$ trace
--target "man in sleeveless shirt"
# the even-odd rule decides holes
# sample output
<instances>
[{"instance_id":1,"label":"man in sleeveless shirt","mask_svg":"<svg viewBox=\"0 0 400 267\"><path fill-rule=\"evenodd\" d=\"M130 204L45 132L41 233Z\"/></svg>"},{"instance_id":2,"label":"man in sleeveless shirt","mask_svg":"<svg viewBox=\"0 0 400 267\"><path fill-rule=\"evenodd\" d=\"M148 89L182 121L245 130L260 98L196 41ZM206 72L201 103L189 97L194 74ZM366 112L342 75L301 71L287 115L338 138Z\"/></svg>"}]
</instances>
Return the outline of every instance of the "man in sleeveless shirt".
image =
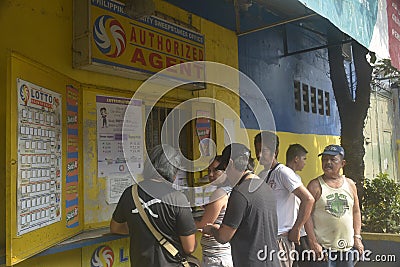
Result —
<instances>
[{"instance_id":1,"label":"man in sleeveless shirt","mask_svg":"<svg viewBox=\"0 0 400 267\"><path fill-rule=\"evenodd\" d=\"M356 187L354 182L340 173L345 164L344 155L344 149L338 145L328 145L320 155L321 157L323 174L310 182L308 188L316 201L310 218L305 225L310 247L315 253L316 259L312 266L331 266L335 262L337 267L352 267L362 254L364 250L360 233L361 229L361 216Z\"/></svg>"},{"instance_id":2,"label":"man in sleeveless shirt","mask_svg":"<svg viewBox=\"0 0 400 267\"><path fill-rule=\"evenodd\" d=\"M257 158L264 169L259 175L273 190L274 195L277 205L278 230L277 239L279 251L280 267L292 267L294 260L299 259L296 254L294 243L299 244L301 235L300 230L309 218L314 201L313 197L303 184L300 177L291 169L283 164L280 164L277 160L279 149L279 138L274 132L264 131L255 136L254 142ZM300 205L296 202L300 199Z\"/></svg>"}]
</instances>

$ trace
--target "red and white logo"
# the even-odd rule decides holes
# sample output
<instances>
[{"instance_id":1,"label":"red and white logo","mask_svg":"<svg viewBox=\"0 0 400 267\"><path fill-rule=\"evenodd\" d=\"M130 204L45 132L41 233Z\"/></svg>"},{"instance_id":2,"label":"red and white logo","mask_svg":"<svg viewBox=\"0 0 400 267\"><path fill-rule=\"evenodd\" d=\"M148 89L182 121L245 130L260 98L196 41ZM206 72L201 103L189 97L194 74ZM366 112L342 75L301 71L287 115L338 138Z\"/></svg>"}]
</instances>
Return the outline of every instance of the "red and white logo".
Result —
<instances>
[{"instance_id":1,"label":"red and white logo","mask_svg":"<svg viewBox=\"0 0 400 267\"><path fill-rule=\"evenodd\" d=\"M112 249L108 246L102 245L95 250L91 258L91 267L112 267L114 262L114 253Z\"/></svg>"},{"instance_id":2,"label":"red and white logo","mask_svg":"<svg viewBox=\"0 0 400 267\"><path fill-rule=\"evenodd\" d=\"M126 48L126 35L124 30L120 22L113 17L108 15L104 15L97 18L93 26L93 38L95 42L98 49L105 55L109 57L114 58L118 57L123 54Z\"/></svg>"}]
</instances>

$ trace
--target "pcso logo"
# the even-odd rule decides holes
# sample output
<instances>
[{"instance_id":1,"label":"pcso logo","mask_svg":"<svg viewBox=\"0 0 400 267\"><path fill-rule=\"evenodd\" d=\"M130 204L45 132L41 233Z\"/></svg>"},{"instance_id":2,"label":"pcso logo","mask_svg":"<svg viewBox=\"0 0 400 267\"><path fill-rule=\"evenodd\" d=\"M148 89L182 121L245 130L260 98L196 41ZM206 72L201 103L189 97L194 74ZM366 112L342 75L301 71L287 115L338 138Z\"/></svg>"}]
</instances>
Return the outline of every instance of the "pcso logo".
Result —
<instances>
[{"instance_id":1,"label":"pcso logo","mask_svg":"<svg viewBox=\"0 0 400 267\"><path fill-rule=\"evenodd\" d=\"M116 19L111 16L104 15L97 18L94 24L93 31L94 39L98 49L105 55L109 57L114 58L118 57L125 51L126 45L126 35L120 23Z\"/></svg>"},{"instance_id":2,"label":"pcso logo","mask_svg":"<svg viewBox=\"0 0 400 267\"><path fill-rule=\"evenodd\" d=\"M22 101L23 101L25 106L26 106L30 97L29 89L28 89L27 85L23 84L22 85L20 88L20 97Z\"/></svg>"},{"instance_id":3,"label":"pcso logo","mask_svg":"<svg viewBox=\"0 0 400 267\"><path fill-rule=\"evenodd\" d=\"M112 267L114 262L114 253L112 249L108 246L102 246L98 247L94 252L91 259L91 267Z\"/></svg>"}]
</instances>

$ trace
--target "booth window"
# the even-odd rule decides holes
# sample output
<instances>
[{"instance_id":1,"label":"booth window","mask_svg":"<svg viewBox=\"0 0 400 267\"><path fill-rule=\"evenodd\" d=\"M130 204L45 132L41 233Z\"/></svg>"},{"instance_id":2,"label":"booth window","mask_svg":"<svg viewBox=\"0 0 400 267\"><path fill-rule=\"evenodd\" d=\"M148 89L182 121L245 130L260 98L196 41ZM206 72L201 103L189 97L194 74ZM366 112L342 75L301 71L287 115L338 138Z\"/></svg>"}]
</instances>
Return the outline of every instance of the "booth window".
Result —
<instances>
[{"instance_id":1,"label":"booth window","mask_svg":"<svg viewBox=\"0 0 400 267\"><path fill-rule=\"evenodd\" d=\"M188 144L192 144L190 137L192 132L192 128L190 123L186 124L179 133L180 126L185 120L185 112L180 110L166 107L152 107L146 106L146 114L149 114L147 119L146 126L145 136L146 146L146 150L149 151L153 148L161 143L161 136L163 133L166 143L167 143L180 150L186 158L190 158L191 148ZM166 121L167 117L173 110L175 111L171 114L172 118Z\"/></svg>"}]
</instances>

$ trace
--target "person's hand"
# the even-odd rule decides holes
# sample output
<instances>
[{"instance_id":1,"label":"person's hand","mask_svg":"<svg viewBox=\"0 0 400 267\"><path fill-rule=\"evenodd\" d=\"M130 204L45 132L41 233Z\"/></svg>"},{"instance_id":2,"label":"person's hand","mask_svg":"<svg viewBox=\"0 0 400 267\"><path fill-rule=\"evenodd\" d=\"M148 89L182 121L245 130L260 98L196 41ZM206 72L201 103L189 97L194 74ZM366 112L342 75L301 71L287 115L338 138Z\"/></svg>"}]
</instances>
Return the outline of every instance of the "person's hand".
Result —
<instances>
[{"instance_id":1,"label":"person's hand","mask_svg":"<svg viewBox=\"0 0 400 267\"><path fill-rule=\"evenodd\" d=\"M354 247L358 252L361 259L362 254L363 256L364 250L364 245L362 244L362 240L358 238L354 237Z\"/></svg>"},{"instance_id":2,"label":"person's hand","mask_svg":"<svg viewBox=\"0 0 400 267\"><path fill-rule=\"evenodd\" d=\"M301 230L297 229L292 228L288 233L288 240L294 242L296 244L300 244L300 231Z\"/></svg>"},{"instance_id":3,"label":"person's hand","mask_svg":"<svg viewBox=\"0 0 400 267\"><path fill-rule=\"evenodd\" d=\"M310 242L310 249L314 251L315 253L315 260L318 261L325 261L327 260L327 256L328 255L324 254L322 246L319 243L315 242Z\"/></svg>"},{"instance_id":4,"label":"person's hand","mask_svg":"<svg viewBox=\"0 0 400 267\"><path fill-rule=\"evenodd\" d=\"M221 225L215 224L208 224L204 226L202 230L203 234L207 235L208 236L213 236L213 231L218 230L220 226ZM216 230L213 230L214 229Z\"/></svg>"}]
</instances>

